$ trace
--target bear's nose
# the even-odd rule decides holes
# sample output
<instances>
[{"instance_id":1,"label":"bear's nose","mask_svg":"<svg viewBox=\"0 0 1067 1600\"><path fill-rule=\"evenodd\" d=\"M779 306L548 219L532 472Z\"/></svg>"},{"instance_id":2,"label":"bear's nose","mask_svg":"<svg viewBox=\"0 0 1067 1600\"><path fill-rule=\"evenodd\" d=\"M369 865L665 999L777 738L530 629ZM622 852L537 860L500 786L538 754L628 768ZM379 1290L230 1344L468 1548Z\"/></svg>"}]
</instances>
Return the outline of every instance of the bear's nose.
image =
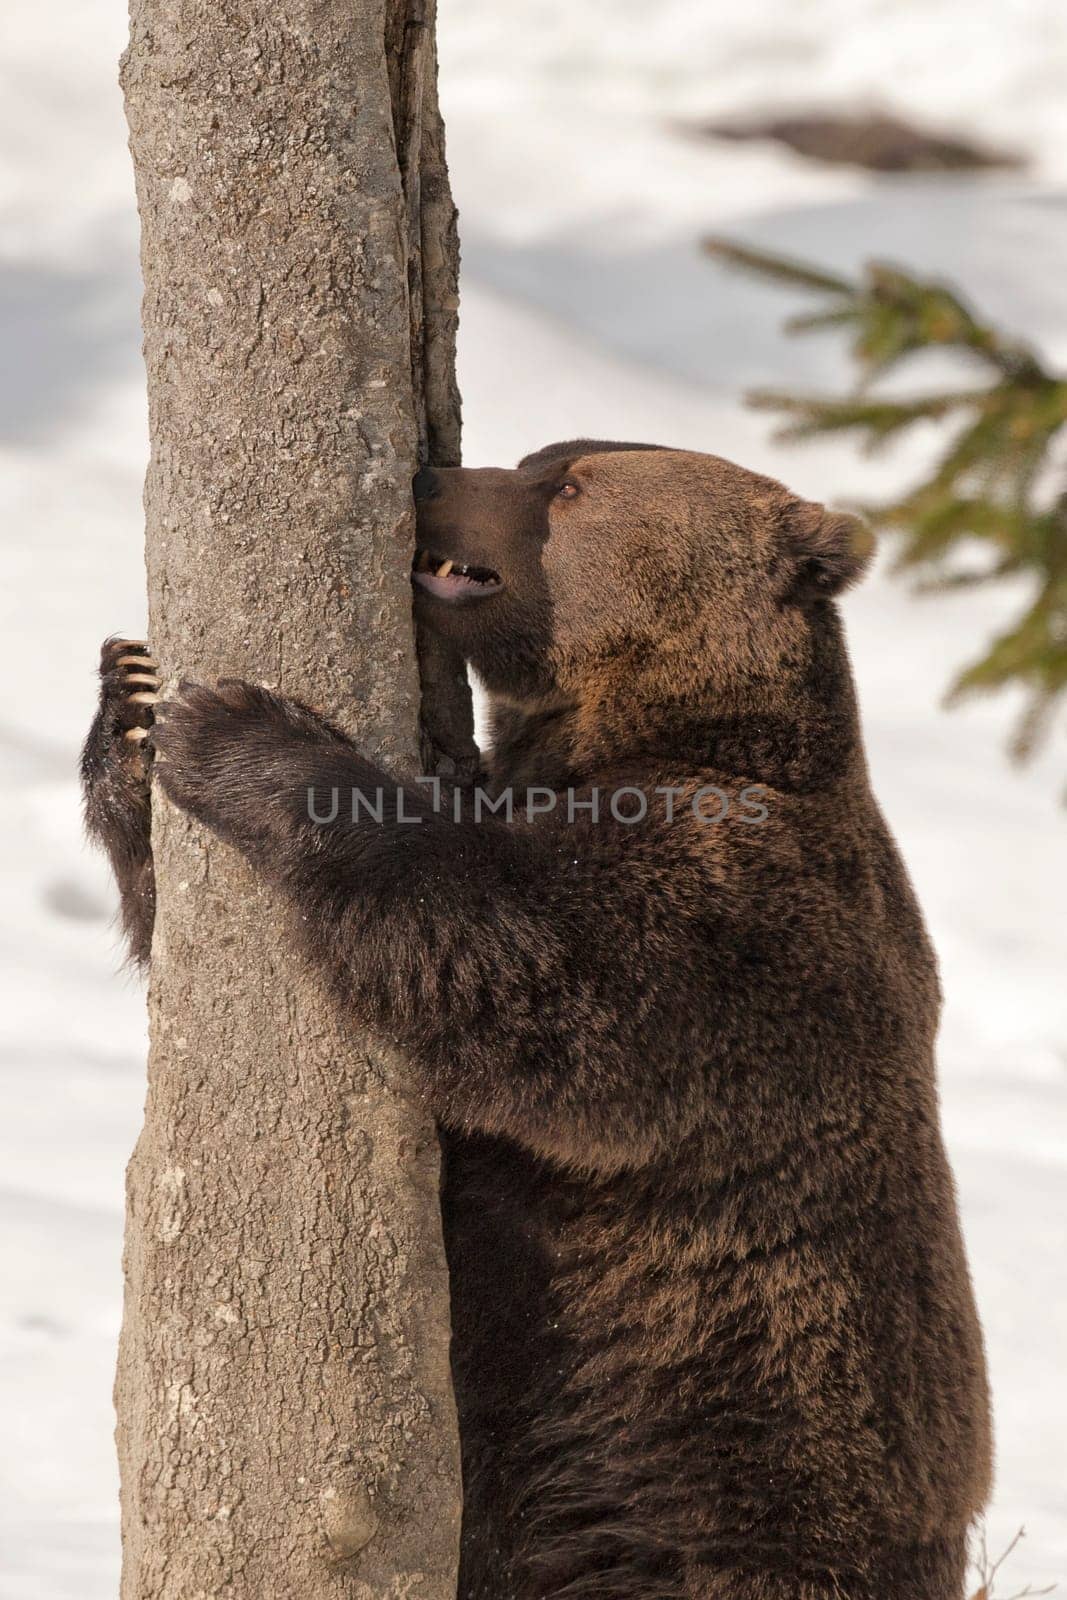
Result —
<instances>
[{"instance_id":1,"label":"bear's nose","mask_svg":"<svg viewBox=\"0 0 1067 1600\"><path fill-rule=\"evenodd\" d=\"M428 465L422 465L415 475L412 482L413 493L416 504L424 503L434 498L439 493L440 483L436 471Z\"/></svg>"}]
</instances>

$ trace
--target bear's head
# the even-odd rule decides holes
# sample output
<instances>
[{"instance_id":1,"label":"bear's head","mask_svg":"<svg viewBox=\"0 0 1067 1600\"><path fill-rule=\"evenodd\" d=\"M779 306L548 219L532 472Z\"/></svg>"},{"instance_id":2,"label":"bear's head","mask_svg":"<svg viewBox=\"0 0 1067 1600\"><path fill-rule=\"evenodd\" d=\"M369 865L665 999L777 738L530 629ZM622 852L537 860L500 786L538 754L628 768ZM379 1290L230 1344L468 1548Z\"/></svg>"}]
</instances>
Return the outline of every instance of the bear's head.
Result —
<instances>
[{"instance_id":1,"label":"bear's head","mask_svg":"<svg viewBox=\"0 0 1067 1600\"><path fill-rule=\"evenodd\" d=\"M768 693L810 668L814 638L828 626L836 639L831 599L861 575L871 557L872 538L860 519L798 498L777 482L714 456L647 445L581 440L549 446L523 459L516 469L422 469L415 481L418 550L412 571L419 620L450 639L494 695L527 708L578 698L593 684L621 675L645 685L646 697L713 694L719 710L759 711Z\"/></svg>"}]
</instances>

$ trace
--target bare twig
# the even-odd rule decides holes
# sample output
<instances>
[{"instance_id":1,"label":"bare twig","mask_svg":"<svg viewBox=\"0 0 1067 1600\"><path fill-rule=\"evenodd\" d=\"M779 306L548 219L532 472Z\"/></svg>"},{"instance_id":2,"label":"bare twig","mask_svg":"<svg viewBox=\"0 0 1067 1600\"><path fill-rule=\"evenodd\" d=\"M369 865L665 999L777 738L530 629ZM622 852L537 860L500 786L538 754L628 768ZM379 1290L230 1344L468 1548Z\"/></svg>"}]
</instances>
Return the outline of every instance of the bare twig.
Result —
<instances>
[{"instance_id":1,"label":"bare twig","mask_svg":"<svg viewBox=\"0 0 1067 1600\"><path fill-rule=\"evenodd\" d=\"M1037 1600L1037 1597L1050 1595L1056 1588L1056 1583L1040 1589L1029 1585L1010 1596L1001 1597L996 1591L995 1582L999 1572L1025 1536L1025 1528L1021 1526L998 1558L991 1562L989 1558L986 1529L983 1521L978 1536L978 1550L974 1563L979 1579L979 1586L970 1600Z\"/></svg>"}]
</instances>

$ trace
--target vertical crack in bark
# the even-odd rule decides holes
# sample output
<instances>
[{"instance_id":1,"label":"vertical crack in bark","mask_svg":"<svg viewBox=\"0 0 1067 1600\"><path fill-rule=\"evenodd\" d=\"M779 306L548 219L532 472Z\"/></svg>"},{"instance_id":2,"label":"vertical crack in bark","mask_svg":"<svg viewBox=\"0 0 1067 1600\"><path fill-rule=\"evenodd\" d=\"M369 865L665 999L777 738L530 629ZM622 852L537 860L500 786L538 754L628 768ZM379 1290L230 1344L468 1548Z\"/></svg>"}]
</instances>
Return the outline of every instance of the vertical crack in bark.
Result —
<instances>
[{"instance_id":1,"label":"vertical crack in bark","mask_svg":"<svg viewBox=\"0 0 1067 1600\"><path fill-rule=\"evenodd\" d=\"M438 466L458 465L461 458L460 397L455 377L459 252L456 212L449 185L437 91L436 17L434 0L407 0L395 24L390 72L398 163L405 197L412 380L419 439L419 460ZM474 740L472 698L464 661L439 639L420 628L416 640L421 694L420 743L423 771L463 783L474 781L480 761Z\"/></svg>"}]
</instances>

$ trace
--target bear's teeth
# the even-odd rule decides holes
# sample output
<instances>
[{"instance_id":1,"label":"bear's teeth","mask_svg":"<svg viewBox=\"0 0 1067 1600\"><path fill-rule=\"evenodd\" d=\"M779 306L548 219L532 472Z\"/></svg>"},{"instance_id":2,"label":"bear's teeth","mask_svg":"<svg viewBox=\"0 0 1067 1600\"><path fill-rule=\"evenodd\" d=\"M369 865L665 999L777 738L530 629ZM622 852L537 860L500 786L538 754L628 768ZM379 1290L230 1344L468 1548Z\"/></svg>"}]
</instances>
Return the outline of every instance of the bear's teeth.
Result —
<instances>
[{"instance_id":1,"label":"bear's teeth","mask_svg":"<svg viewBox=\"0 0 1067 1600\"><path fill-rule=\"evenodd\" d=\"M447 577L453 569L454 563L451 559L446 560L438 567L436 575L440 578Z\"/></svg>"}]
</instances>

